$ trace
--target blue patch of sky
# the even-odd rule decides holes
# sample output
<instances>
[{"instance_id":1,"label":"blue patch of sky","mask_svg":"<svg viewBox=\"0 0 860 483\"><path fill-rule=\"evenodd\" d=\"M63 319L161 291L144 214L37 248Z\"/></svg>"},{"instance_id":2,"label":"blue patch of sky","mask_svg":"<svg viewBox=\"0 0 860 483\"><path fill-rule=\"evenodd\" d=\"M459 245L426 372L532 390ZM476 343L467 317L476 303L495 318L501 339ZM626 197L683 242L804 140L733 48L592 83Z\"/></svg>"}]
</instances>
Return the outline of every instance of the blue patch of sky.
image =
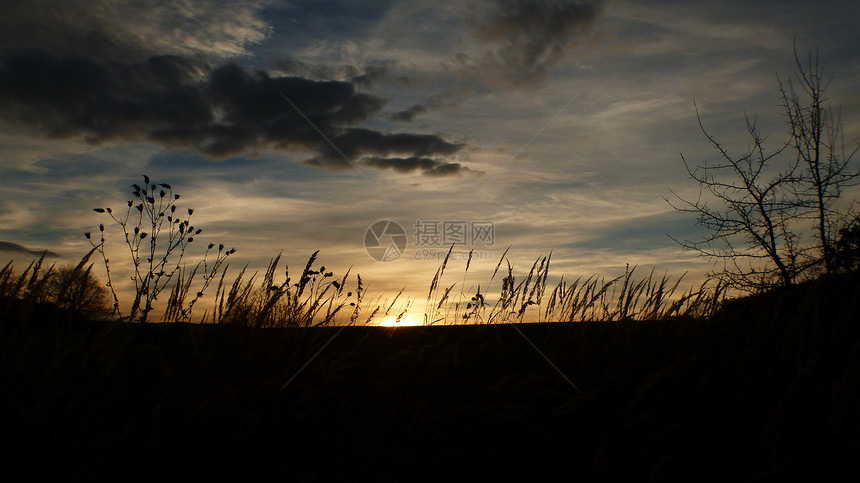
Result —
<instances>
[{"instance_id":1,"label":"blue patch of sky","mask_svg":"<svg viewBox=\"0 0 860 483\"><path fill-rule=\"evenodd\" d=\"M263 10L262 17L273 26L273 33L266 41L250 50L258 57L268 56L286 58L291 58L293 50L300 50L321 41L335 43L366 36L372 27L385 15L393 1L367 1L341 2L333 0L320 1L308 0L306 1L291 2L286 6L282 5L270 6ZM291 50L284 51L285 47Z\"/></svg>"},{"instance_id":2,"label":"blue patch of sky","mask_svg":"<svg viewBox=\"0 0 860 483\"><path fill-rule=\"evenodd\" d=\"M88 153L60 154L42 158L32 164L37 169L36 173L32 171L17 170L16 178L25 181L38 181L65 180L72 177L89 176L95 173L113 172L118 162L109 155L105 156L103 152L98 154Z\"/></svg>"}]
</instances>

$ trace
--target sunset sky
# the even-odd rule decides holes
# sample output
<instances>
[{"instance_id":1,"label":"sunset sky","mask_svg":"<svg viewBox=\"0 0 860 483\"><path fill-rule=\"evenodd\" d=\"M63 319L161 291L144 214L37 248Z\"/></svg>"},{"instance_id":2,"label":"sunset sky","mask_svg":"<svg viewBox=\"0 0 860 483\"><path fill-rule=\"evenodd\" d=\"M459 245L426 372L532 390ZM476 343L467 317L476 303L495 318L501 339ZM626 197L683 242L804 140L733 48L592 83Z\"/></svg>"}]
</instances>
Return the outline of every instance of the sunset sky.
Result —
<instances>
[{"instance_id":1,"label":"sunset sky","mask_svg":"<svg viewBox=\"0 0 860 483\"><path fill-rule=\"evenodd\" d=\"M841 107L847 143L860 140L860 1L594 1L321 1L121 0L0 1L0 242L18 266L32 258L25 250L56 252L66 264L79 259L90 247L83 234L105 221L92 208L123 205L143 173L181 193L180 207L194 207L194 224L204 229L199 248L212 241L238 249L230 266L260 269L281 250L291 269L300 270L311 253L338 276L351 266L382 300L400 290L420 302L449 244L418 238L417 227L492 227L492 236L455 246L447 286L463 275L465 252L476 250L466 285L485 284L505 249L516 268L527 271L536 257L552 252L552 275L619 275L627 263L696 281L712 265L669 239L701 236L692 219L673 210L664 199L671 193L694 194L697 188L685 173L680 155L699 163L716 158L696 123L695 99L705 127L733 153L747 148L743 114L754 116L775 145L786 138L776 77L794 74L793 37L801 54L819 47L826 74L833 77L828 99ZM408 244L399 258L381 263L365 250L366 231L377 220L393 220L404 228ZM127 262L119 250L113 258L120 273Z\"/></svg>"}]
</instances>

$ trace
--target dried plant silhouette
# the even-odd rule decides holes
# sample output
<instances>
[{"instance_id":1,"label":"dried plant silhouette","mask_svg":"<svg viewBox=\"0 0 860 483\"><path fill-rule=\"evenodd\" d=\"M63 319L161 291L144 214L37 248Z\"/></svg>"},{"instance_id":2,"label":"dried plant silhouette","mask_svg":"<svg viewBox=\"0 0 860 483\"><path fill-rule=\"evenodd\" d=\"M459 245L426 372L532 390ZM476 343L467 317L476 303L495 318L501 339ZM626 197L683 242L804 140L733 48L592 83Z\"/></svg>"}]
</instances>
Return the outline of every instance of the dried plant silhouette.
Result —
<instances>
[{"instance_id":1,"label":"dried plant silhouette","mask_svg":"<svg viewBox=\"0 0 860 483\"><path fill-rule=\"evenodd\" d=\"M778 78L788 136L788 140L769 150L765 145L765 137L756 126L756 122L745 115L745 126L750 139L747 149L740 154L733 154L712 136L704 126L697 106L696 111L699 128L721 157L718 162L693 166L681 155L688 176L699 185L699 195L694 199L684 198L672 191L673 200L665 199L677 211L695 214L697 224L705 228L709 234L697 241L673 239L680 245L721 263L722 269L711 274L733 289L756 292L777 286L788 286L821 272L834 273L834 238L840 229L849 229L855 206L839 206L842 189L855 183L859 172L851 169L851 163L860 145L849 152L845 149L839 112L827 105L826 91L830 81L825 78L816 53L803 62L794 47L797 74L785 82ZM814 223L811 243L806 223Z\"/></svg>"},{"instance_id":2,"label":"dried plant silhouette","mask_svg":"<svg viewBox=\"0 0 860 483\"><path fill-rule=\"evenodd\" d=\"M114 301L113 310L120 317L130 321L147 322L154 304L164 289L174 282L164 319L177 321L190 320L194 305L207 289L228 257L235 253L235 249L225 250L224 245L219 243L216 253L213 242L209 244L201 261L188 271L183 263L188 247L203 230L189 223L193 214L192 207L177 214L179 196L168 183L155 184L147 175L143 175L144 185L132 184L134 200L128 200L125 214L115 214L111 208L94 208L95 212L107 215L121 230L133 267L130 277L134 284L135 291L129 314L123 317L111 274L110 261L106 254L106 233L104 224L99 224L98 241L88 231L85 236L95 250L102 256L107 278L107 283ZM186 303L194 278L199 274L202 278L202 286L194 293L194 297Z\"/></svg>"}]
</instances>

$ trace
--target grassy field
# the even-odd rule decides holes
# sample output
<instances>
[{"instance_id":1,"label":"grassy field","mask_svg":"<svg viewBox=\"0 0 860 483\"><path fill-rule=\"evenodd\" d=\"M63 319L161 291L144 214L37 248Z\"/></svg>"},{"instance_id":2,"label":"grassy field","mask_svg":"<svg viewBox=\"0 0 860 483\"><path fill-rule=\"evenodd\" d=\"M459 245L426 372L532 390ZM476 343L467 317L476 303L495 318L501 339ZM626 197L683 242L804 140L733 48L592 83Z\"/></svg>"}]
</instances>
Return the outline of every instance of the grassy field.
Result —
<instances>
[{"instance_id":1,"label":"grassy field","mask_svg":"<svg viewBox=\"0 0 860 483\"><path fill-rule=\"evenodd\" d=\"M675 318L641 321L384 328L359 327L259 328L226 325L136 324L63 320L52 306L35 305L26 319L4 319L0 341L0 386L3 392L0 431L7 443L4 458L7 470L22 469L32 478L43 475L65 480L120 479L140 480L219 477L313 481L453 481L522 478L597 481L783 481L789 477L820 478L860 460L860 273L836 276L727 303L710 319Z\"/></svg>"}]
</instances>

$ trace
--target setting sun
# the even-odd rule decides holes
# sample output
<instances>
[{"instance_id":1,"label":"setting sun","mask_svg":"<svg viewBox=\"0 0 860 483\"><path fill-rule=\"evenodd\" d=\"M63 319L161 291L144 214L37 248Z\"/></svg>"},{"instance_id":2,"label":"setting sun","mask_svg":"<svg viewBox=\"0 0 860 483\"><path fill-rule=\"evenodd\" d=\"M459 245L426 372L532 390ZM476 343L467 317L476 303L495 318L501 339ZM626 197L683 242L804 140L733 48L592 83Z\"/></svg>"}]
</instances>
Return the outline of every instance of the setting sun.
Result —
<instances>
[{"instance_id":1,"label":"setting sun","mask_svg":"<svg viewBox=\"0 0 860 483\"><path fill-rule=\"evenodd\" d=\"M409 314L403 314L398 321L398 316L387 316L380 319L379 326L386 327L418 326L423 325L421 316Z\"/></svg>"}]
</instances>

